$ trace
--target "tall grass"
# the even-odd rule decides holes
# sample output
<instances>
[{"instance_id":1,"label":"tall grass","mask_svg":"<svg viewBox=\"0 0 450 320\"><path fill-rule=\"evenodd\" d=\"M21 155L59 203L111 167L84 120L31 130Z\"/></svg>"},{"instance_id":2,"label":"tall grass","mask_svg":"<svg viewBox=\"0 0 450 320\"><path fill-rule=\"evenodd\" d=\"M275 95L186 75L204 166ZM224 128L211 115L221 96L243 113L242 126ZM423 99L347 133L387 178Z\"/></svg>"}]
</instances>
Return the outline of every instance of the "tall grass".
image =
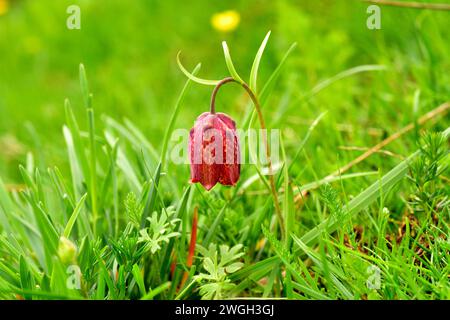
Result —
<instances>
[{"instance_id":1,"label":"tall grass","mask_svg":"<svg viewBox=\"0 0 450 320\"><path fill-rule=\"evenodd\" d=\"M282 244L270 230L273 220L273 198L247 196L248 181L244 181L231 198L224 189L209 193L184 181L182 196L167 198L165 190L181 181L171 174L171 165L161 166L167 150L168 140L159 157L139 130L129 122L123 125L106 118L104 137L98 134L92 121L88 121L88 131L83 131L74 115L71 104L66 100L67 125L63 129L71 172L62 173L56 166L43 173L35 167L31 154L26 165L20 167L24 185L23 190L8 190L0 180L0 218L2 222L0 274L0 296L9 299L146 299L227 298L241 296L330 299L335 298L448 298L448 216L448 194L444 193L442 176L445 172L448 159L445 143L450 131L425 137L418 150L345 204L331 186L320 181L310 182L311 186L323 185L321 195L315 202L315 209L309 208L300 211L294 197L294 181L290 176L287 152L282 148L283 168L278 177L279 192L283 192L282 205L287 237ZM409 173L417 191L414 201L417 214L423 211L427 214L414 223L411 216L405 216L406 230L399 239L392 239L388 226L389 210L383 205ZM80 70L81 88L87 104L86 117L92 120L94 110L83 66ZM376 266L382 278L382 286L372 290L367 284L369 266ZM357 215L370 217L365 234L352 227ZM298 218L310 210L316 210L316 227L309 228L310 222ZM179 97L165 138L170 134L182 104ZM255 201L254 211L243 214L249 200ZM200 218L192 220L194 207L199 208ZM355 179L366 175L362 173L348 176ZM199 232L189 236L198 223ZM315 121L305 139L314 132ZM187 85L181 91L180 98L186 93ZM424 169L428 175L425 181L422 177ZM137 139L143 142L132 146Z\"/></svg>"},{"instance_id":2,"label":"tall grass","mask_svg":"<svg viewBox=\"0 0 450 320\"><path fill-rule=\"evenodd\" d=\"M0 299L212 299L240 297L294 299L450 299L448 145L448 116L450 39L446 27L447 13L393 8L383 8L383 30L371 32L365 28L365 4L337 2L330 7L310 3L298 4L286 0L262 3L235 2L244 19L237 33L224 35L209 29L210 15L220 9L207 0L191 3L132 1L99 1L83 8L83 27L77 34L56 27L65 17L65 1L15 1L11 11L0 19L1 76L0 89ZM181 48L192 73L198 80L201 65L190 64L191 57L206 57L201 74L215 79L227 68L236 79L249 79L249 87L258 97L267 127L282 130L282 160L274 169L275 198L260 165L243 165L241 179L235 189L218 186L209 192L188 183L188 165L173 165L169 157L173 144L171 133L176 128L189 128L198 113L206 110L210 92L188 80L184 83L175 62L175 53ZM230 113L243 130L257 125L258 115L250 101L232 88L225 89L217 100L218 108ZM228 46L223 46L228 65L219 63L223 58L216 44L225 39L233 50L234 64ZM274 200L279 204L285 237L278 232ZM267 37L259 44L267 29L273 29L271 46ZM74 66L84 60L88 72L80 65L78 78ZM252 68L249 74L242 72L244 64ZM189 19L180 18L175 12L185 12ZM153 32L155 27L167 30L164 34ZM99 6L105 11L98 17Z\"/></svg>"}]
</instances>

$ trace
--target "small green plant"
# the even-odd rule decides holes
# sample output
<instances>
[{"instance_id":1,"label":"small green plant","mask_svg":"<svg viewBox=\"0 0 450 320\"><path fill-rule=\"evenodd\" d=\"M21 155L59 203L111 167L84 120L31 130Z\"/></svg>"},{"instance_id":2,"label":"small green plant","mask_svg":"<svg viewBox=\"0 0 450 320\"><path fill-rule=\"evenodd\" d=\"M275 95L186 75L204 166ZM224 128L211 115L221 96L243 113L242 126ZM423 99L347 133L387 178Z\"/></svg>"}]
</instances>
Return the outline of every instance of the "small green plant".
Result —
<instances>
[{"instance_id":1,"label":"small green plant","mask_svg":"<svg viewBox=\"0 0 450 320\"><path fill-rule=\"evenodd\" d=\"M140 226L142 215L143 209L144 209L143 205L138 202L136 196L133 192L129 192L125 200L125 204L126 215L129 222L132 223L137 230Z\"/></svg>"},{"instance_id":2,"label":"small green plant","mask_svg":"<svg viewBox=\"0 0 450 320\"><path fill-rule=\"evenodd\" d=\"M181 234L173 231L180 219L172 219L168 222L168 215L173 215L175 212L174 208L168 207L166 212L159 213L154 212L151 217L147 218L150 226L139 231L140 236L139 237L138 243L143 243L145 250L149 250L153 254L161 249L161 243L164 242L169 243L170 238L175 237Z\"/></svg>"},{"instance_id":3,"label":"small green plant","mask_svg":"<svg viewBox=\"0 0 450 320\"><path fill-rule=\"evenodd\" d=\"M439 212L443 209L448 208L449 202L448 186L444 187L440 176L447 171L448 165L448 153L447 141L443 133L430 132L423 135L419 143L421 154L411 165L411 174L410 179L414 184L416 190L411 197L411 203L417 211L434 212Z\"/></svg>"},{"instance_id":4,"label":"small green plant","mask_svg":"<svg viewBox=\"0 0 450 320\"><path fill-rule=\"evenodd\" d=\"M345 218L345 213L341 200L340 200L338 192L329 184L325 184L321 189L321 196L323 201L327 206L331 214L335 216L337 220L343 221Z\"/></svg>"},{"instance_id":5,"label":"small green plant","mask_svg":"<svg viewBox=\"0 0 450 320\"><path fill-rule=\"evenodd\" d=\"M202 255L202 266L206 273L201 272L195 277L201 284L199 291L203 299L222 299L229 296L236 285L229 280L229 275L241 269L244 265L242 262L238 261L244 254L242 251L243 246L239 244L234 246L231 248L226 245L219 245L219 252L216 244L210 244L207 249L199 245L197 248L198 252Z\"/></svg>"}]
</instances>

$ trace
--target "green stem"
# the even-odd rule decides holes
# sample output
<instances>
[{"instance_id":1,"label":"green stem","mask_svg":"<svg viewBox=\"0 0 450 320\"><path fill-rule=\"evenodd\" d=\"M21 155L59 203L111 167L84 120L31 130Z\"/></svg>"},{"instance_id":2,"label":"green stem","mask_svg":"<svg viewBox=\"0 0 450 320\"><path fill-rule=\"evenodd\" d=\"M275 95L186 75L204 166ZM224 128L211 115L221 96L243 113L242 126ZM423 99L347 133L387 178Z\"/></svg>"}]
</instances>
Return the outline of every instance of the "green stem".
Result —
<instances>
[{"instance_id":1,"label":"green stem","mask_svg":"<svg viewBox=\"0 0 450 320\"><path fill-rule=\"evenodd\" d=\"M265 130L266 127L259 100L256 95L251 89L245 82L240 82L231 77L228 77L221 80L215 87L212 93L211 98L210 109L210 113L215 114L215 102L218 91L224 84L231 82L235 82L240 84L245 90L251 99L255 107L258 117L260 124L261 129ZM267 142L267 138L264 133L262 136L268 162L269 178L270 187L274 202L275 211L279 221L281 233L284 239L285 234L284 225L284 221L278 199L278 195L274 179L273 170L270 147Z\"/></svg>"},{"instance_id":2,"label":"green stem","mask_svg":"<svg viewBox=\"0 0 450 320\"><path fill-rule=\"evenodd\" d=\"M219 81L217 85L215 86L211 96L210 108L210 112L211 114L215 114L216 113L215 108L215 102L217 94L220 88L225 84L231 82L233 82L240 83L230 76Z\"/></svg>"},{"instance_id":3,"label":"green stem","mask_svg":"<svg viewBox=\"0 0 450 320\"><path fill-rule=\"evenodd\" d=\"M91 107L87 110L89 122L90 151L90 190L91 202L93 218L93 232L95 237L97 234L97 223L99 218L98 214L97 201L97 192L96 169L96 160L95 137L95 128L94 111Z\"/></svg>"}]
</instances>

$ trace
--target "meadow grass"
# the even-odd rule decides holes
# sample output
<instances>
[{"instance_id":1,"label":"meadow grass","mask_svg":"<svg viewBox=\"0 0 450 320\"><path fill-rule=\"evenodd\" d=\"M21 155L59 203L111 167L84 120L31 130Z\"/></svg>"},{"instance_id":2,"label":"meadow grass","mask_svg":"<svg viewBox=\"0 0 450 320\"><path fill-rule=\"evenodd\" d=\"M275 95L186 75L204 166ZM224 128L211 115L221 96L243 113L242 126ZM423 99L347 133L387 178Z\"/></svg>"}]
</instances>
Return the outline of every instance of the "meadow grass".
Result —
<instances>
[{"instance_id":1,"label":"meadow grass","mask_svg":"<svg viewBox=\"0 0 450 320\"><path fill-rule=\"evenodd\" d=\"M18 1L7 15L0 17L0 46L2 53L0 84L1 132L0 184L0 297L4 299L181 299L272 298L305 299L450 299L448 137L450 41L445 22L449 13L393 8L383 10L383 30L371 31L365 28L365 5L329 2L299 5L285 0L274 3L235 4L244 17L241 27L233 34L220 34L209 28L210 14L221 9L200 1L194 5L137 1L132 6L119 1L80 3L85 16L82 29L73 34L54 27L65 18L65 2L45 1L45 5L30 1ZM250 87L257 92L268 127L282 129L282 165L273 178L278 197L271 197L270 187L259 165L243 165L241 180L235 188L218 186L208 193L200 185L189 185L189 167L170 162L172 130L191 127L196 115L208 110L209 90L183 77L176 64L176 53L181 50L185 69L202 78L236 77L249 80ZM258 119L251 101L232 86L222 89L216 108L232 115L240 128L258 127ZM277 226L274 199L278 199L284 223ZM233 57L223 57L219 41L226 40ZM154 31L168 24L164 36ZM179 18L175 13L184 10L189 18ZM270 28L270 41L261 43Z\"/></svg>"}]
</instances>

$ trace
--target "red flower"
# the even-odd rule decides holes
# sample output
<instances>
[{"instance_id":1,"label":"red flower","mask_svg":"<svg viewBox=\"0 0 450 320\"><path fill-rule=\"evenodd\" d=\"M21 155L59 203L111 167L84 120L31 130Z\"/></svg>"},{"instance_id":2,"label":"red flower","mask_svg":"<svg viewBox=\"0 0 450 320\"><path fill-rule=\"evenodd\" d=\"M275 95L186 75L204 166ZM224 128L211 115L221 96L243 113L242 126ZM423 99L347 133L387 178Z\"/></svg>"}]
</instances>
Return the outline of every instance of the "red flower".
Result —
<instances>
[{"instance_id":1,"label":"red flower","mask_svg":"<svg viewBox=\"0 0 450 320\"><path fill-rule=\"evenodd\" d=\"M191 183L199 182L208 190L215 186L218 182L223 185L235 185L239 179L240 173L240 158L239 145L235 123L230 117L223 113L213 113L205 112L199 116L190 132L189 147L191 170Z\"/></svg>"}]
</instances>

